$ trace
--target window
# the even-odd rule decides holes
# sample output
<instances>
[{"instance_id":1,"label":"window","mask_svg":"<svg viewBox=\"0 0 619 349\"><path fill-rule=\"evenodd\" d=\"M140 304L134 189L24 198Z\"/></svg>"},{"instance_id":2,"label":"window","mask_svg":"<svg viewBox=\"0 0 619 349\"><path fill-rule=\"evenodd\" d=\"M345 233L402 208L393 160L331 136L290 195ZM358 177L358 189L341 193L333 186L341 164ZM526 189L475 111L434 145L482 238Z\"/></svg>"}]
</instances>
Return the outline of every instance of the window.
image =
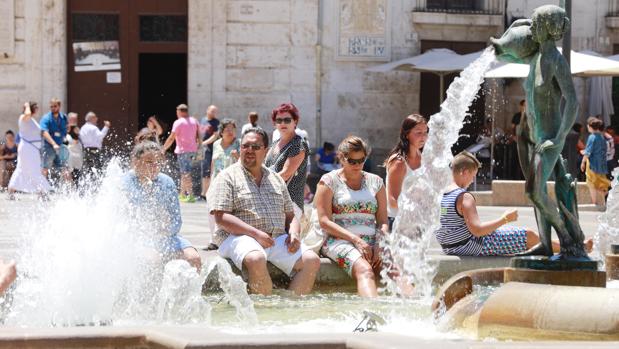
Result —
<instances>
[{"instance_id":1,"label":"window","mask_svg":"<svg viewBox=\"0 0 619 349\"><path fill-rule=\"evenodd\" d=\"M187 17L183 15L145 15L140 17L140 41L157 42L187 42Z\"/></svg>"},{"instance_id":2,"label":"window","mask_svg":"<svg viewBox=\"0 0 619 349\"><path fill-rule=\"evenodd\" d=\"M476 0L427 0L427 9L432 10L449 10L457 12L460 11L472 11L481 10L480 1Z\"/></svg>"},{"instance_id":3,"label":"window","mask_svg":"<svg viewBox=\"0 0 619 349\"><path fill-rule=\"evenodd\" d=\"M85 42L110 41L119 40L119 20L118 15L112 14L72 14L72 30L73 42Z\"/></svg>"}]
</instances>

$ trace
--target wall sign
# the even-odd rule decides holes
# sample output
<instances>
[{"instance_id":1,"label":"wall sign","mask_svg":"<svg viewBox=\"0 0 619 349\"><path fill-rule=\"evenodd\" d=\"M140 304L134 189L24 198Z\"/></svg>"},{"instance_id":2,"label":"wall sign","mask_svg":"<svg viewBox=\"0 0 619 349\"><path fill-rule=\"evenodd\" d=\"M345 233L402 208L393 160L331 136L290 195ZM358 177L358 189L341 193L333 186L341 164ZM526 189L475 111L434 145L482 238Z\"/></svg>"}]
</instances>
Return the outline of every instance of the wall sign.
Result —
<instances>
[{"instance_id":1,"label":"wall sign","mask_svg":"<svg viewBox=\"0 0 619 349\"><path fill-rule=\"evenodd\" d=\"M76 72L89 71L112 70L120 70L121 68L119 50L119 41L98 41L96 42L87 42L73 43L74 63L74 68Z\"/></svg>"},{"instance_id":2,"label":"wall sign","mask_svg":"<svg viewBox=\"0 0 619 349\"><path fill-rule=\"evenodd\" d=\"M339 0L338 5L337 28L338 32L337 51L337 58L340 60L355 60L390 61L390 33L391 29L388 14L389 0Z\"/></svg>"}]
</instances>

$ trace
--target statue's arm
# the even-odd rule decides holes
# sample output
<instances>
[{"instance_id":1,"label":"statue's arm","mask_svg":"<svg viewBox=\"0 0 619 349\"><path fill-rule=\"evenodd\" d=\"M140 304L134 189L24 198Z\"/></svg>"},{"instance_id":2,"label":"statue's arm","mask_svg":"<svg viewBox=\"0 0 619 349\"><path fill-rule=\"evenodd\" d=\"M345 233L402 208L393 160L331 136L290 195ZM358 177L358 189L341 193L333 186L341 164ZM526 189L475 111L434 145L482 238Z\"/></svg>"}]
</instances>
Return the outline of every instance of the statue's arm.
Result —
<instances>
[{"instance_id":1,"label":"statue's arm","mask_svg":"<svg viewBox=\"0 0 619 349\"><path fill-rule=\"evenodd\" d=\"M562 117L560 128L553 143L558 144L563 144L564 140L571 129L577 117L579 107L575 89L573 83L570 68L566 61L561 57L563 59L559 59L556 67L555 78L560 88L562 94L565 99L565 106Z\"/></svg>"},{"instance_id":2,"label":"statue's arm","mask_svg":"<svg viewBox=\"0 0 619 349\"><path fill-rule=\"evenodd\" d=\"M503 62L512 63L518 63L529 64L533 56L523 57L517 57L512 55L508 53L501 53L496 55L496 59ZM532 22L531 19L525 19L520 19L513 22L508 29L504 32L503 36L507 35L508 32L513 28L524 26L531 26ZM490 41L494 44L497 40L491 37Z\"/></svg>"}]
</instances>

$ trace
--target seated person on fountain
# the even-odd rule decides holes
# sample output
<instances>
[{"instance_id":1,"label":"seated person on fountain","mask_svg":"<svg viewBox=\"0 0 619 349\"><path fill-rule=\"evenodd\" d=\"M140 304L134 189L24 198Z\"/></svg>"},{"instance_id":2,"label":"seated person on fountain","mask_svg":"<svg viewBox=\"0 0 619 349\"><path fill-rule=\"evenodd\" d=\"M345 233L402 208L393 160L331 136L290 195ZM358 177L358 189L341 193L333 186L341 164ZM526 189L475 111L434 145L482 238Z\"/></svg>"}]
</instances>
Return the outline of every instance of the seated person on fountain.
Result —
<instances>
[{"instance_id":1,"label":"seated person on fountain","mask_svg":"<svg viewBox=\"0 0 619 349\"><path fill-rule=\"evenodd\" d=\"M481 163L471 154L465 151L454 157L451 164L453 176L453 182L447 189L443 196L441 203L441 227L436 233L436 237L446 254L453 255L485 256L512 255L525 252L538 244L540 240L538 234L528 229L507 225L508 223L516 221L518 217L517 209L511 209L507 211L499 218L485 222L481 221L478 214L475 199L472 194L466 190L475 179ZM553 251L558 252L560 248L558 241L553 241ZM591 250L592 240L585 241L587 249Z\"/></svg>"},{"instance_id":2,"label":"seated person on fountain","mask_svg":"<svg viewBox=\"0 0 619 349\"><path fill-rule=\"evenodd\" d=\"M382 235L388 233L387 201L385 185L379 176L363 171L364 164L369 154L369 150L366 144L361 138L354 136L347 136L338 147L338 154L342 167L323 175L317 187L315 202L320 226L328 236L321 251L356 280L358 293L363 297L377 297L376 276L381 270L381 255L378 242Z\"/></svg>"},{"instance_id":3,"label":"seated person on fountain","mask_svg":"<svg viewBox=\"0 0 619 349\"><path fill-rule=\"evenodd\" d=\"M201 268L201 259L196 249L185 239L178 235L182 224L180 208L176 186L173 180L167 175L160 173L160 167L163 154L161 146L153 141L143 141L135 146L132 151L131 158L133 170L129 171L123 178L123 188L126 193L131 212L136 215L141 228L150 233L159 234L159 236L153 236L151 241L156 247L157 252L163 256L165 260L180 258L185 260L199 272Z\"/></svg>"},{"instance_id":4,"label":"seated person on fountain","mask_svg":"<svg viewBox=\"0 0 619 349\"><path fill-rule=\"evenodd\" d=\"M243 134L241 140L240 160L224 170L216 177L209 190L207 200L210 212L214 217L219 229L214 234L214 241L219 247L218 252L224 258L230 258L239 269L247 268L249 279L248 284L251 292L266 295L272 293L272 281L268 273L267 260L292 278L289 289L298 295L307 294L311 291L320 266L319 256L300 242L300 224L294 215L293 204L285 182L279 175L263 165L268 150L268 136L262 128L249 128Z\"/></svg>"}]
</instances>

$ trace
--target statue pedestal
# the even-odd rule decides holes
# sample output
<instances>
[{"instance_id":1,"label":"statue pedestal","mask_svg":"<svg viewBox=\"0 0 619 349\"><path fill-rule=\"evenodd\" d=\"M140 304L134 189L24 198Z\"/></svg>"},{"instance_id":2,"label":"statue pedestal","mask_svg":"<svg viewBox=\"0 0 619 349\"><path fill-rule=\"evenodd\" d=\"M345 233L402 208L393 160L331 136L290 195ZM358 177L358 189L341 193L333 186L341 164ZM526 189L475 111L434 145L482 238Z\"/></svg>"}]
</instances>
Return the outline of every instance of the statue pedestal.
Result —
<instances>
[{"instance_id":1,"label":"statue pedestal","mask_svg":"<svg viewBox=\"0 0 619 349\"><path fill-rule=\"evenodd\" d=\"M605 266L608 280L619 280L619 244L612 244L610 253L605 256Z\"/></svg>"},{"instance_id":2,"label":"statue pedestal","mask_svg":"<svg viewBox=\"0 0 619 349\"><path fill-rule=\"evenodd\" d=\"M519 282L571 286L601 287L605 287L606 283L606 273L602 271L598 271L598 262L593 260L551 260L547 257L539 256L529 256L525 257L514 257L511 261L511 267L505 269L504 276L504 282Z\"/></svg>"}]
</instances>

